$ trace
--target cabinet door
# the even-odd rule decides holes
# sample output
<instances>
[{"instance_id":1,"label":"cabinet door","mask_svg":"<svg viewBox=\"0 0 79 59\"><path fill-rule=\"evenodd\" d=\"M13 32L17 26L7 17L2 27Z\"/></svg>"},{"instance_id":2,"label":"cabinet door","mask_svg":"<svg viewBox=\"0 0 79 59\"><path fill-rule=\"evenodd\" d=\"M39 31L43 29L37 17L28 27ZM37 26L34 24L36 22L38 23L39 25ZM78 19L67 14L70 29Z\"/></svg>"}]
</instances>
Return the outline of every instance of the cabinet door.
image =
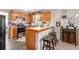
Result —
<instances>
[{"instance_id":1,"label":"cabinet door","mask_svg":"<svg viewBox=\"0 0 79 59\"><path fill-rule=\"evenodd\" d=\"M26 22L30 20L29 19L28 15L25 15L25 20Z\"/></svg>"},{"instance_id":2,"label":"cabinet door","mask_svg":"<svg viewBox=\"0 0 79 59\"><path fill-rule=\"evenodd\" d=\"M23 13L19 12L16 12L16 16L21 17L21 14Z\"/></svg>"},{"instance_id":3,"label":"cabinet door","mask_svg":"<svg viewBox=\"0 0 79 59\"><path fill-rule=\"evenodd\" d=\"M9 29L9 33L8 34L10 39L17 38L17 27L10 26Z\"/></svg>"},{"instance_id":4,"label":"cabinet door","mask_svg":"<svg viewBox=\"0 0 79 59\"><path fill-rule=\"evenodd\" d=\"M45 20L51 20L51 13L49 12L43 12L42 15L42 19Z\"/></svg>"},{"instance_id":5,"label":"cabinet door","mask_svg":"<svg viewBox=\"0 0 79 59\"><path fill-rule=\"evenodd\" d=\"M69 42L71 43L75 43L76 39L76 34L74 33L70 33L69 36Z\"/></svg>"},{"instance_id":6,"label":"cabinet door","mask_svg":"<svg viewBox=\"0 0 79 59\"><path fill-rule=\"evenodd\" d=\"M64 42L68 42L69 41L68 37L68 33L63 33L63 40Z\"/></svg>"},{"instance_id":7,"label":"cabinet door","mask_svg":"<svg viewBox=\"0 0 79 59\"><path fill-rule=\"evenodd\" d=\"M49 12L47 12L47 20L51 20L51 13Z\"/></svg>"},{"instance_id":8,"label":"cabinet door","mask_svg":"<svg viewBox=\"0 0 79 59\"><path fill-rule=\"evenodd\" d=\"M42 19L45 20L46 20L46 13L44 11L42 14Z\"/></svg>"},{"instance_id":9,"label":"cabinet door","mask_svg":"<svg viewBox=\"0 0 79 59\"><path fill-rule=\"evenodd\" d=\"M25 39L26 37L26 42L25 40L26 44L26 49L30 49L29 46L30 41L28 40L30 40L30 36L28 35L30 35L30 31L26 29L26 34L25 32L26 36Z\"/></svg>"},{"instance_id":10,"label":"cabinet door","mask_svg":"<svg viewBox=\"0 0 79 59\"><path fill-rule=\"evenodd\" d=\"M9 19L12 21L16 21L17 16L20 17L22 15L20 14L22 13L18 12L11 11L9 14Z\"/></svg>"},{"instance_id":11,"label":"cabinet door","mask_svg":"<svg viewBox=\"0 0 79 59\"><path fill-rule=\"evenodd\" d=\"M9 26L8 35L9 38L11 38L11 26Z\"/></svg>"},{"instance_id":12,"label":"cabinet door","mask_svg":"<svg viewBox=\"0 0 79 59\"><path fill-rule=\"evenodd\" d=\"M16 13L12 12L10 12L9 15L9 20L14 21L16 20Z\"/></svg>"},{"instance_id":13,"label":"cabinet door","mask_svg":"<svg viewBox=\"0 0 79 59\"><path fill-rule=\"evenodd\" d=\"M16 39L17 39L17 27L11 26L10 31L11 29L11 38Z\"/></svg>"},{"instance_id":14,"label":"cabinet door","mask_svg":"<svg viewBox=\"0 0 79 59\"><path fill-rule=\"evenodd\" d=\"M30 48L33 50L35 50L36 46L35 45L36 41L36 37L35 39L36 35L35 31L32 31L31 29L30 34Z\"/></svg>"},{"instance_id":15,"label":"cabinet door","mask_svg":"<svg viewBox=\"0 0 79 59\"><path fill-rule=\"evenodd\" d=\"M35 36L37 34L35 32L31 30L27 30L26 33L26 49L31 50L35 50L35 38L36 40Z\"/></svg>"},{"instance_id":16,"label":"cabinet door","mask_svg":"<svg viewBox=\"0 0 79 59\"><path fill-rule=\"evenodd\" d=\"M32 15L27 15L27 21L32 22Z\"/></svg>"},{"instance_id":17,"label":"cabinet door","mask_svg":"<svg viewBox=\"0 0 79 59\"><path fill-rule=\"evenodd\" d=\"M33 15L29 15L29 19L32 23L33 19Z\"/></svg>"},{"instance_id":18,"label":"cabinet door","mask_svg":"<svg viewBox=\"0 0 79 59\"><path fill-rule=\"evenodd\" d=\"M26 14L22 13L21 12L21 17L25 19L22 20L26 21L27 19Z\"/></svg>"}]
</instances>

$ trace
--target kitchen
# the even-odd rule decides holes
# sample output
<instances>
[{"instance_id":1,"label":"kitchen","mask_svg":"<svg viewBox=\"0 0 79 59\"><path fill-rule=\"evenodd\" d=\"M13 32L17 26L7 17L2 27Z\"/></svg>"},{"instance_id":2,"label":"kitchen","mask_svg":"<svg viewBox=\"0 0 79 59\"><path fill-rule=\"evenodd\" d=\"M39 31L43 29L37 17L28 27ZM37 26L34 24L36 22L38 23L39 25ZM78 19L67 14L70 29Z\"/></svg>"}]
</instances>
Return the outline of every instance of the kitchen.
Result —
<instances>
[{"instance_id":1,"label":"kitchen","mask_svg":"<svg viewBox=\"0 0 79 59\"><path fill-rule=\"evenodd\" d=\"M56 46L52 46L55 47L52 49L59 50L65 50L69 49L71 50L75 49L79 49L78 42L78 32L77 32L78 30L75 32L75 30L66 30L62 29L65 28L66 28L67 25L68 27L67 29L74 27L73 28L77 27L77 30L78 28L78 20L77 20L79 16L78 11L79 13L79 10L70 10L66 9L68 10L64 9L37 9L29 10L29 9L25 11L23 8L23 10L17 9L12 9L14 10L9 10L9 26L8 39L10 44L8 44L5 45L7 46L9 45L9 47L7 47L7 49L12 50L40 50L44 49L42 48L44 44L43 43L42 39L44 36L48 36L50 32L51 33L53 31L57 32L56 33L55 35L57 39L57 42L53 42L56 43ZM70 34L69 36L68 34L68 38L70 38L70 40L64 39L67 38L67 33L66 32L70 33ZM74 34L71 34L72 32L74 31ZM49 46L45 48L46 49L48 49ZM62 28L62 25L64 27ZM70 44L73 43L75 44ZM75 36L76 34L76 38ZM66 38L63 38L64 37ZM71 38L72 37L74 38ZM72 39L74 40L71 40ZM21 43L18 43L19 42Z\"/></svg>"},{"instance_id":2,"label":"kitchen","mask_svg":"<svg viewBox=\"0 0 79 59\"><path fill-rule=\"evenodd\" d=\"M9 37L9 39L11 39L11 40L19 41L20 39L19 38L24 37L24 38L29 38L30 36L29 34L27 35L27 33L28 32L27 29L31 29L32 27L40 31L42 31L42 30L47 30L48 29L48 27L51 28L52 26L50 26L50 18L52 18L50 17L50 10L36 10L31 12L33 12L25 13L25 12L22 12L17 10L12 10L9 12L10 17L9 17L9 33L8 34L10 35L8 37ZM29 40L21 39L22 40L26 42ZM45 18L45 20L41 20ZM45 23L44 25L42 23ZM29 37L27 37L29 35ZM47 22L45 23L45 22ZM46 24L46 23L48 23ZM47 26L49 26L47 27ZM27 36L25 37L25 36ZM41 12L42 11L42 12ZM46 15L46 16L45 15ZM47 16L48 15L48 16Z\"/></svg>"}]
</instances>

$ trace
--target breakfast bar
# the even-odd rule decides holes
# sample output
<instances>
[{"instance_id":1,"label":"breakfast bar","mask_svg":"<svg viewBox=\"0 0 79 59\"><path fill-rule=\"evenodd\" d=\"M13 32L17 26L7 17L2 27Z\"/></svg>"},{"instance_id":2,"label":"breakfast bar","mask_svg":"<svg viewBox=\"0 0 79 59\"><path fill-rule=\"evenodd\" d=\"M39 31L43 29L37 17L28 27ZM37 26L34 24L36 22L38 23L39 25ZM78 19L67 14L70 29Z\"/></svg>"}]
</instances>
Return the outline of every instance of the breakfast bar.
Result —
<instances>
[{"instance_id":1,"label":"breakfast bar","mask_svg":"<svg viewBox=\"0 0 79 59\"><path fill-rule=\"evenodd\" d=\"M26 33L25 31L26 37L25 35L26 39L26 49L29 50L41 50L42 48L42 43L41 38L48 34L52 29L52 26L47 26L49 27L30 27L26 28Z\"/></svg>"}]
</instances>

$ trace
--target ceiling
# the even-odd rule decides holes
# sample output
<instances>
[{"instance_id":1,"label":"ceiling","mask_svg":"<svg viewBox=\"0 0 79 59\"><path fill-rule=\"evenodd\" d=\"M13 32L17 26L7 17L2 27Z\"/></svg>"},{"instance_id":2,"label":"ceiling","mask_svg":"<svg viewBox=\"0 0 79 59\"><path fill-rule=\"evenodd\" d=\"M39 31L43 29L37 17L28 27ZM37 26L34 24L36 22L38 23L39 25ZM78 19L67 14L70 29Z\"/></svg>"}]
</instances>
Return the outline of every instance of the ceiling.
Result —
<instances>
[{"instance_id":1,"label":"ceiling","mask_svg":"<svg viewBox=\"0 0 79 59\"><path fill-rule=\"evenodd\" d=\"M43 9L14 9L14 10L22 12L28 12L28 13L40 11ZM0 9L0 11L7 12L7 13L12 9Z\"/></svg>"},{"instance_id":2,"label":"ceiling","mask_svg":"<svg viewBox=\"0 0 79 59\"><path fill-rule=\"evenodd\" d=\"M35 12L43 10L41 9L23 9L23 11L28 12Z\"/></svg>"},{"instance_id":3,"label":"ceiling","mask_svg":"<svg viewBox=\"0 0 79 59\"><path fill-rule=\"evenodd\" d=\"M0 11L7 12L7 13L12 9L0 9Z\"/></svg>"}]
</instances>

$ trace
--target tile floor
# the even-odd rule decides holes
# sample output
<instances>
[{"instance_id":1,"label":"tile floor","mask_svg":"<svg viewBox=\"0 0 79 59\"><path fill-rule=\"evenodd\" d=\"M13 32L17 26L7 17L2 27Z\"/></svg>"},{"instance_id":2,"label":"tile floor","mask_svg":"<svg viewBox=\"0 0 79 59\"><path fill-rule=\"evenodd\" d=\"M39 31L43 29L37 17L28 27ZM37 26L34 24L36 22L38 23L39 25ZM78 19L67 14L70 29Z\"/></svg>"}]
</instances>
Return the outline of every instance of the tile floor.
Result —
<instances>
[{"instance_id":1,"label":"tile floor","mask_svg":"<svg viewBox=\"0 0 79 59\"><path fill-rule=\"evenodd\" d=\"M25 37L21 37L23 38L19 38L18 40L12 40L8 38L6 41L6 50L25 50L26 48L25 43L25 39L24 41Z\"/></svg>"},{"instance_id":2,"label":"tile floor","mask_svg":"<svg viewBox=\"0 0 79 59\"><path fill-rule=\"evenodd\" d=\"M19 38L18 40L14 40L8 39L6 41L6 50L26 50L25 41L25 37L21 37L23 38ZM75 45L63 42L62 43L59 39L59 42L55 48L55 50L79 50L79 43L76 47Z\"/></svg>"},{"instance_id":3,"label":"tile floor","mask_svg":"<svg viewBox=\"0 0 79 59\"><path fill-rule=\"evenodd\" d=\"M55 49L56 50L79 50L79 43L76 47L74 44L71 44L64 42L59 41L59 45L58 43Z\"/></svg>"}]
</instances>

